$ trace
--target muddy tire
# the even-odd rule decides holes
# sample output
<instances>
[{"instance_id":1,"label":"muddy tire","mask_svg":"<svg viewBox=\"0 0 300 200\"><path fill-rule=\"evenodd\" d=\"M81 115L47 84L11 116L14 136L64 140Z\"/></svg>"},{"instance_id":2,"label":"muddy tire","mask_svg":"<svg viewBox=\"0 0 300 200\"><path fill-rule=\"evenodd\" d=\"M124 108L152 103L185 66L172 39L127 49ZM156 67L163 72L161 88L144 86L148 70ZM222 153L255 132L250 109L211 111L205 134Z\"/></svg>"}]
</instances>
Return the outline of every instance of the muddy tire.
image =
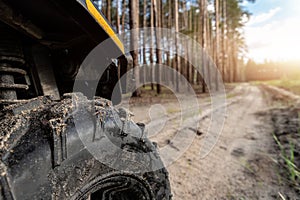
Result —
<instances>
[{"instance_id":1,"label":"muddy tire","mask_svg":"<svg viewBox=\"0 0 300 200\"><path fill-rule=\"evenodd\" d=\"M1 179L1 190L0 199L30 200L35 199L87 199L91 200L106 199L122 200L127 199L135 200L146 199L171 199L171 194L168 174L160 159L155 146L145 136L143 124L136 124L128 119L127 112L122 109L117 110L106 99L97 99L90 101L80 94L65 95L62 101L54 101L47 97L42 97L20 104L11 106L4 109L0 116L1 144L1 161L0 165ZM113 151L105 152L106 146L103 142L103 138L110 141L109 145L115 147ZM101 152L94 152L89 147L89 141L94 143ZM92 139L85 141L85 136ZM94 154L101 153L100 157Z\"/></svg>"}]
</instances>

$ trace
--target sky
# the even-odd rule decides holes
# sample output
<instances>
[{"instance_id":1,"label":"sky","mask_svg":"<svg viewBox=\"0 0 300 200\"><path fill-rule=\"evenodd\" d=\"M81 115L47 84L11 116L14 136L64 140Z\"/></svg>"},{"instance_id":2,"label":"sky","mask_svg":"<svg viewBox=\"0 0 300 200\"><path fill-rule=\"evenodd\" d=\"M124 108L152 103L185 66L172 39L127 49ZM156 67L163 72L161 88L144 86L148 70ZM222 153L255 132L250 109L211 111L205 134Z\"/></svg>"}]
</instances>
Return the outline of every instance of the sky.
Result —
<instances>
[{"instance_id":1,"label":"sky","mask_svg":"<svg viewBox=\"0 0 300 200\"><path fill-rule=\"evenodd\" d=\"M248 48L248 58L250 58L257 62L264 62L265 60L274 61L281 61L300 60L300 0L256 0L255 4L244 1L242 4L252 15L244 28L246 41Z\"/></svg>"}]
</instances>

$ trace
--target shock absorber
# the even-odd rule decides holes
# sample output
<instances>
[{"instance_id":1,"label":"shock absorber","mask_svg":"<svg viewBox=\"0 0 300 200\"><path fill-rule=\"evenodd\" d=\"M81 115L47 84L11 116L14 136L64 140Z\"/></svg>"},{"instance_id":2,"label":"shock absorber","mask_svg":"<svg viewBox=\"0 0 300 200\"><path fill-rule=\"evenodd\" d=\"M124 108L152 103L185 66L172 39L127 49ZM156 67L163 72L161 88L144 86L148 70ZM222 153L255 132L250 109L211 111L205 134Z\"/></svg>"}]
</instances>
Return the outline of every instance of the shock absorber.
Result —
<instances>
[{"instance_id":1,"label":"shock absorber","mask_svg":"<svg viewBox=\"0 0 300 200\"><path fill-rule=\"evenodd\" d=\"M18 67L22 66L25 63L21 40L17 33L12 29L6 25L0 23L0 104L4 105L18 102L17 94L16 90L21 89L27 90L29 87L25 84L19 84L15 83L15 78L26 75L26 71Z\"/></svg>"}]
</instances>

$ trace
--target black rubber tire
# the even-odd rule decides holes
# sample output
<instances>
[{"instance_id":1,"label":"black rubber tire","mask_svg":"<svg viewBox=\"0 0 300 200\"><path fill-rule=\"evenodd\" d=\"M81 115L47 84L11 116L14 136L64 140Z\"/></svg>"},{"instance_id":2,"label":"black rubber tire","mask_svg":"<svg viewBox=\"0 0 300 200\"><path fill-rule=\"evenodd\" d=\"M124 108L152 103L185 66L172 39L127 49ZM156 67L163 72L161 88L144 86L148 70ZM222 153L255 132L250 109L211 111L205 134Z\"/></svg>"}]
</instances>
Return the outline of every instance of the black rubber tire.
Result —
<instances>
[{"instance_id":1,"label":"black rubber tire","mask_svg":"<svg viewBox=\"0 0 300 200\"><path fill-rule=\"evenodd\" d=\"M171 194L167 171L163 166L155 147L144 135L143 125L134 123L126 118L126 112L122 109L116 110L109 101L100 98L90 101L80 94L70 94L60 101L54 101L47 97L42 97L28 101L29 102L11 106L4 109L0 116L1 144L0 154L2 159L0 164L1 180L1 192L0 199L28 200L37 199L117 199L149 199L166 200L171 199ZM103 135L121 150L113 155L121 160L119 164L122 170L102 162L95 158L82 141L77 126L90 133L101 128ZM124 157L124 152L141 153L142 156ZM106 116L105 120L99 123L99 118ZM124 123L120 129L120 122ZM126 130L122 128L126 125Z\"/></svg>"}]
</instances>

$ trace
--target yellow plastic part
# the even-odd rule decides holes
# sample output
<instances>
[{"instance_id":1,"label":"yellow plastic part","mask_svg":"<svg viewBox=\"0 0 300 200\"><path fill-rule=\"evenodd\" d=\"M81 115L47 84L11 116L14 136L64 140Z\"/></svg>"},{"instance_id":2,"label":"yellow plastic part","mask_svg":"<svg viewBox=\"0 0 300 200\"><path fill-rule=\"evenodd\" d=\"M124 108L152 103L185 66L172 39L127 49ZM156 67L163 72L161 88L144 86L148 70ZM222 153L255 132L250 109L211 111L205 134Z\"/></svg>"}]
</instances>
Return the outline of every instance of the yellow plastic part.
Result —
<instances>
[{"instance_id":1,"label":"yellow plastic part","mask_svg":"<svg viewBox=\"0 0 300 200\"><path fill-rule=\"evenodd\" d=\"M94 5L91 1L92 0L86 0L87 7L90 13L106 32L109 36L112 39L122 52L124 54L125 52L123 44L115 32L103 17L98 11Z\"/></svg>"}]
</instances>

